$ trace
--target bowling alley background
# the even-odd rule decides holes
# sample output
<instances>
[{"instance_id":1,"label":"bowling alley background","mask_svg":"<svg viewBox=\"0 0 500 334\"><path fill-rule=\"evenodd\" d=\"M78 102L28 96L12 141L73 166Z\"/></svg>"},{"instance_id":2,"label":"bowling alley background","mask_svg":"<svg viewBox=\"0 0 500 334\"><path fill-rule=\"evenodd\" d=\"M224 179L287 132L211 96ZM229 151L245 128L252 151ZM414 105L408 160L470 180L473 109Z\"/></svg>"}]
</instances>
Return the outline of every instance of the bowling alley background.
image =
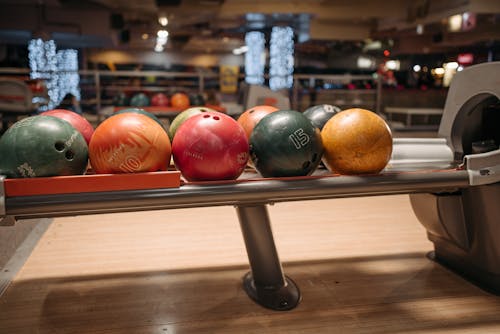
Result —
<instances>
[{"instance_id":1,"label":"bowling alley background","mask_svg":"<svg viewBox=\"0 0 500 334\"><path fill-rule=\"evenodd\" d=\"M189 184L237 184L248 181L301 179L310 177L369 176L390 174L394 138L437 138L450 87L456 75L476 65L500 61L500 6L494 1L478 0L462 1L284 1L193 0L119 1L29 1L0 1L0 176L5 176L6 190L0 191L0 199L14 196L54 195L113 190L119 191L176 188ZM0 269L8 264L24 241L41 226L35 219L21 224L0 227ZM497 133L493 140L481 142L481 148L492 149L499 146ZM491 116L482 130L490 134L499 117ZM487 106L492 110L499 110L498 98Z\"/></svg>"}]
</instances>

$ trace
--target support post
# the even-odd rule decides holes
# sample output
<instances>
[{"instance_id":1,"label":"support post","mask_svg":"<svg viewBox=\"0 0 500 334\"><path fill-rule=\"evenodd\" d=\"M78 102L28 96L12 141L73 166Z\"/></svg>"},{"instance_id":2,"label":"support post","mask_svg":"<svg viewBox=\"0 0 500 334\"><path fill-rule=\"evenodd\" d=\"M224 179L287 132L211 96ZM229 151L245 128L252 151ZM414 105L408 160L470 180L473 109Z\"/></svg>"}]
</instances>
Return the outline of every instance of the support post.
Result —
<instances>
[{"instance_id":1,"label":"support post","mask_svg":"<svg viewBox=\"0 0 500 334\"><path fill-rule=\"evenodd\" d=\"M275 310L290 310L297 306L301 298L300 292L296 284L289 278L284 275L278 256L272 233L268 212L264 203L259 205L237 206L236 208L250 264L251 271L246 274L243 279L243 286L249 297L262 306Z\"/></svg>"}]
</instances>

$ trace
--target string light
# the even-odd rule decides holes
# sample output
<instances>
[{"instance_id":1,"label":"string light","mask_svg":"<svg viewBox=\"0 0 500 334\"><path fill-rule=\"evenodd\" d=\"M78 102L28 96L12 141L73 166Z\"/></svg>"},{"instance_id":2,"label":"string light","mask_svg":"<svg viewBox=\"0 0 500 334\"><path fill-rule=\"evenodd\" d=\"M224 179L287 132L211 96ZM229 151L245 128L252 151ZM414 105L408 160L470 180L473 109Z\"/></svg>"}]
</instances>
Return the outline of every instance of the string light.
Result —
<instances>
[{"instance_id":1,"label":"string light","mask_svg":"<svg viewBox=\"0 0 500 334\"><path fill-rule=\"evenodd\" d=\"M246 33L245 38L245 42L247 47L247 51L245 54L245 82L249 84L253 84L262 85L264 82L264 76L265 54L264 55L265 39L264 34L261 32L254 31Z\"/></svg>"},{"instance_id":2,"label":"string light","mask_svg":"<svg viewBox=\"0 0 500 334\"><path fill-rule=\"evenodd\" d=\"M53 40L45 41L41 39L32 39L28 45L28 58L31 71L30 78L44 80L47 88L47 92L49 99L45 105L41 105L39 109L43 111L52 109L59 105L66 94L71 92L79 101L80 97L78 67L78 55L76 50L61 50L56 53L56 45ZM33 103L40 102L40 97L34 97Z\"/></svg>"},{"instance_id":3,"label":"string light","mask_svg":"<svg viewBox=\"0 0 500 334\"><path fill-rule=\"evenodd\" d=\"M289 27L273 27L271 32L270 49L270 76L269 85L272 90L277 90L292 87L293 83L294 58L293 55L294 51L293 30Z\"/></svg>"},{"instance_id":4,"label":"string light","mask_svg":"<svg viewBox=\"0 0 500 334\"><path fill-rule=\"evenodd\" d=\"M59 50L57 53L58 79L58 86L59 92L58 105L63 100L65 96L69 93L76 97L77 101L81 98L79 86L80 80L78 72L78 51L73 49L68 49L64 50Z\"/></svg>"}]
</instances>

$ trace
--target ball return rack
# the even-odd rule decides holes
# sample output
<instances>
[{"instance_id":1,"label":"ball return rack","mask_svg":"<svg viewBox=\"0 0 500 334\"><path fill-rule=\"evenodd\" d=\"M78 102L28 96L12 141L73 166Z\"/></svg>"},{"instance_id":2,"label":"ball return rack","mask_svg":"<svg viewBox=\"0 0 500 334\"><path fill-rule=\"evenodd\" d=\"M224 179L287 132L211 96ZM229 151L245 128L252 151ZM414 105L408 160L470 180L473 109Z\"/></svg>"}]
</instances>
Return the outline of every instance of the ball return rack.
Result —
<instances>
[{"instance_id":1,"label":"ball return rack","mask_svg":"<svg viewBox=\"0 0 500 334\"><path fill-rule=\"evenodd\" d=\"M234 206L240 223L251 270L243 278L243 286L249 297L262 306L275 310L290 310L297 306L301 298L298 286L284 274L274 241L267 205L279 202L396 194L409 194L414 212L427 230L428 237L434 244L434 259L489 291L500 294L500 118L499 102L500 94L500 63L486 63L469 68L457 74L449 91L439 132L440 138L420 138L395 139L392 158L386 170L377 175L347 176L335 175L321 169L311 176L303 177L263 179L242 177L236 181L198 182L181 183L179 172L165 172L124 175L93 175L31 179L6 179L0 175L0 224L13 224L19 219L72 216L93 214L215 206Z\"/></svg>"}]
</instances>

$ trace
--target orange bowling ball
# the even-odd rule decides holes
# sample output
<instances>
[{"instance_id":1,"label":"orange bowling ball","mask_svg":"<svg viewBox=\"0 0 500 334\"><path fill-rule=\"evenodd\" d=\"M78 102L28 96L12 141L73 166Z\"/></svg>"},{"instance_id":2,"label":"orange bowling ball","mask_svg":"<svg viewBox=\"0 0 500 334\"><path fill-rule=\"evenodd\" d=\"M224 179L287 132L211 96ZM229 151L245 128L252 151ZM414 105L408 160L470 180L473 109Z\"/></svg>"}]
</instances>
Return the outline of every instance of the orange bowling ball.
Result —
<instances>
[{"instance_id":1,"label":"orange bowling ball","mask_svg":"<svg viewBox=\"0 0 500 334\"><path fill-rule=\"evenodd\" d=\"M178 109L183 110L189 107L190 105L190 101L188 95L187 95L183 93L177 93L173 94L170 100L171 106Z\"/></svg>"},{"instance_id":2,"label":"orange bowling ball","mask_svg":"<svg viewBox=\"0 0 500 334\"><path fill-rule=\"evenodd\" d=\"M280 109L272 106L264 105L259 105L245 111L245 112L240 115L237 121L243 128L245 132L248 139L249 139L252 132L255 126L262 118L271 113Z\"/></svg>"},{"instance_id":3,"label":"orange bowling ball","mask_svg":"<svg viewBox=\"0 0 500 334\"><path fill-rule=\"evenodd\" d=\"M168 136L166 132L159 124L149 117L145 115L136 113L124 113L122 114L117 114L107 119L96 128L89 145L89 156L91 164L96 173L121 173L150 172L167 169L171 156L171 144Z\"/></svg>"},{"instance_id":4,"label":"orange bowling ball","mask_svg":"<svg viewBox=\"0 0 500 334\"><path fill-rule=\"evenodd\" d=\"M368 110L357 108L342 111L332 117L325 125L321 132L324 148L323 161L329 170L336 173L352 175L357 174L371 174L378 173L383 170L391 158L393 141L390 129L386 122L378 115Z\"/></svg>"}]
</instances>

